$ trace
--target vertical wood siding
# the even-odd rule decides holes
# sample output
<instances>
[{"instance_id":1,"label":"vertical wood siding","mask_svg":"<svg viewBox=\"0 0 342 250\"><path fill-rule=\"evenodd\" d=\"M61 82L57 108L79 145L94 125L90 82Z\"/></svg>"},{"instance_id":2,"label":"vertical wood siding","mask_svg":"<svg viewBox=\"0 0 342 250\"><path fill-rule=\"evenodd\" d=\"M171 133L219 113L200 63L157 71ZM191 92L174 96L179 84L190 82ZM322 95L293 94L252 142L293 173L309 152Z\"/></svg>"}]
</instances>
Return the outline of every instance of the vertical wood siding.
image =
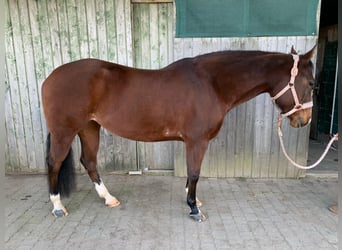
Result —
<instances>
[{"instance_id":1,"label":"vertical wood siding","mask_svg":"<svg viewBox=\"0 0 342 250\"><path fill-rule=\"evenodd\" d=\"M6 133L7 137L6 150L6 171L45 171L45 140L47 131L40 100L40 90L43 80L57 67L65 63L82 58L94 57L126 65L133 66L133 61L131 25L131 5L129 0L112 1L100 0L63 0L17 1L7 0L6 5L7 12L6 41L6 97L5 102L6 112ZM136 143L112 135L102 129L100 149L98 157L99 165L103 168L110 171L136 167ZM78 139L73 145L77 156L81 155ZM79 164L77 168L82 169Z\"/></svg>"},{"instance_id":2,"label":"vertical wood siding","mask_svg":"<svg viewBox=\"0 0 342 250\"><path fill-rule=\"evenodd\" d=\"M40 88L44 79L59 65L82 58L93 57L140 68L160 68L178 59L214 51L230 49L278 51L288 53L292 45L300 52L307 52L316 42L318 37L269 37L247 38L175 38L174 21L175 11L172 3L154 4L133 4L128 0L40 0L14 1L6 0L6 7L6 84L5 111L6 137L6 171L31 172L43 172L45 168L45 140L47 131L40 101ZM304 171L299 171L289 164L280 150L275 125L278 113L267 94L263 94L231 110L227 115L219 135L211 142L203 163L201 176L220 177L297 177L303 175ZM99 168L104 171L143 169L173 169L176 176L186 176L184 144L179 142L145 143L131 141L115 136L102 129L100 149L98 156ZM308 148L309 128L292 129L286 121L283 127L285 144L291 154L299 163L306 163ZM79 143L76 139L74 145L77 158L80 154ZM84 169L78 164L78 170Z\"/></svg>"}]
</instances>

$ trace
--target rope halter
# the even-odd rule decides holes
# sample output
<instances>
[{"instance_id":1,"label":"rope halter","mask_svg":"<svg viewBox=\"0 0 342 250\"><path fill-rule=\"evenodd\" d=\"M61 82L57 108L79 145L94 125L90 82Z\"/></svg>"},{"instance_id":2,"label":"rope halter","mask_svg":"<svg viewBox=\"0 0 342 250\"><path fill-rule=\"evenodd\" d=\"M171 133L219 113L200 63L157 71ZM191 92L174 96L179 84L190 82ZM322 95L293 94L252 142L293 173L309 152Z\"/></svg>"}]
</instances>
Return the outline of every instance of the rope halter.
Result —
<instances>
[{"instance_id":1,"label":"rope halter","mask_svg":"<svg viewBox=\"0 0 342 250\"><path fill-rule=\"evenodd\" d=\"M310 108L314 105L312 101L306 103L300 104L298 98L294 85L295 78L298 73L298 67L299 56L295 54L292 54L294 62L293 66L291 70L291 77L289 83L276 95L272 99L274 102L288 90L290 89L295 103L294 107L286 113L280 115L277 124L278 131L278 135L280 142L281 148L285 156L292 164L298 168L306 170L311 169L317 166L324 158L328 152L329 149L334 141L338 141L338 134L334 135L329 142L325 150L319 159L313 164L309 166L305 166L298 164L293 160L290 157L287 153L284 146L283 138L283 134L281 128L282 122L282 118L289 116L299 110L304 109Z\"/></svg>"},{"instance_id":2,"label":"rope halter","mask_svg":"<svg viewBox=\"0 0 342 250\"><path fill-rule=\"evenodd\" d=\"M289 111L281 114L281 117L287 117L300 110L309 108L313 107L313 103L312 101L301 104L299 101L297 93L294 84L295 86L295 79L298 73L298 69L299 55L295 54L292 54L292 55L294 62L293 66L291 70L291 77L289 83L280 91L275 96L271 98L274 102L286 92L290 89L295 103L294 107Z\"/></svg>"}]
</instances>

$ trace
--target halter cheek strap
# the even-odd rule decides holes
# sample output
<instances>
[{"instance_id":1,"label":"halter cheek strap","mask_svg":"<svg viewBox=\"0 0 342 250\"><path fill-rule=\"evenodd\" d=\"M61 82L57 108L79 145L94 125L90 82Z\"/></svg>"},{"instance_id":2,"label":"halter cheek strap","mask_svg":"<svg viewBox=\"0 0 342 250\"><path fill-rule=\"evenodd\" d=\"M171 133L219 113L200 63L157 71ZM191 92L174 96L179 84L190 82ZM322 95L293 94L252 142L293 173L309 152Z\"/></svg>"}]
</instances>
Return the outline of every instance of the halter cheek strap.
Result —
<instances>
[{"instance_id":1,"label":"halter cheek strap","mask_svg":"<svg viewBox=\"0 0 342 250\"><path fill-rule=\"evenodd\" d=\"M289 83L279 92L275 96L271 98L274 102L286 92L290 89L295 103L294 107L289 111L286 113L281 114L281 117L287 117L300 110L310 108L314 105L312 101L301 104L299 101L297 93L294 86L295 82L295 77L296 77L298 73L298 69L299 55L293 54L292 55L294 62L293 66L291 70L291 77Z\"/></svg>"}]
</instances>

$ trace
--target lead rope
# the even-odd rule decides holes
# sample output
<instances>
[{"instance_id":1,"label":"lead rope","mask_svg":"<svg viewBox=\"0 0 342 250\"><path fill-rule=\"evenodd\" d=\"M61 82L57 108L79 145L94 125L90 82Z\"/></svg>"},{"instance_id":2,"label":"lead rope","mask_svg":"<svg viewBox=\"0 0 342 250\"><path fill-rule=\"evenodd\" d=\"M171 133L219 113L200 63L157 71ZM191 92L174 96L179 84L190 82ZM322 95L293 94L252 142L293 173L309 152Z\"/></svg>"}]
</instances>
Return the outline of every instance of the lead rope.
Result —
<instances>
[{"instance_id":1,"label":"lead rope","mask_svg":"<svg viewBox=\"0 0 342 250\"><path fill-rule=\"evenodd\" d=\"M338 133L333 136L329 142L326 148L320 158L313 164L309 166L305 166L298 164L290 158L285 149L283 139L283 134L281 129L282 119L283 118L279 117L277 125L278 129L278 135L280 142L281 147L283 152L285 156L290 162L292 164L296 167L302 169L306 170L311 169L315 167L319 164L320 164L328 152L331 146L334 141L338 141Z\"/></svg>"}]
</instances>

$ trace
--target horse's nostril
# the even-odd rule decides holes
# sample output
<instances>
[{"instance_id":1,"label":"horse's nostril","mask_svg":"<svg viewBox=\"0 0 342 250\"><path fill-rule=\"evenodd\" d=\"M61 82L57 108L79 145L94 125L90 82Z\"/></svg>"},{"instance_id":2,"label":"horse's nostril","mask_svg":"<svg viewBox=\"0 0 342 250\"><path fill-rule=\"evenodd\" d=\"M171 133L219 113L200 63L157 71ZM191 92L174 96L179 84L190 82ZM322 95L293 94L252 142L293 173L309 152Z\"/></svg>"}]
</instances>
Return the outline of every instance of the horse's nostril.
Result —
<instances>
[{"instance_id":1,"label":"horse's nostril","mask_svg":"<svg viewBox=\"0 0 342 250\"><path fill-rule=\"evenodd\" d=\"M301 117L298 117L297 119L297 123L299 128L302 127L303 123L303 121Z\"/></svg>"}]
</instances>

